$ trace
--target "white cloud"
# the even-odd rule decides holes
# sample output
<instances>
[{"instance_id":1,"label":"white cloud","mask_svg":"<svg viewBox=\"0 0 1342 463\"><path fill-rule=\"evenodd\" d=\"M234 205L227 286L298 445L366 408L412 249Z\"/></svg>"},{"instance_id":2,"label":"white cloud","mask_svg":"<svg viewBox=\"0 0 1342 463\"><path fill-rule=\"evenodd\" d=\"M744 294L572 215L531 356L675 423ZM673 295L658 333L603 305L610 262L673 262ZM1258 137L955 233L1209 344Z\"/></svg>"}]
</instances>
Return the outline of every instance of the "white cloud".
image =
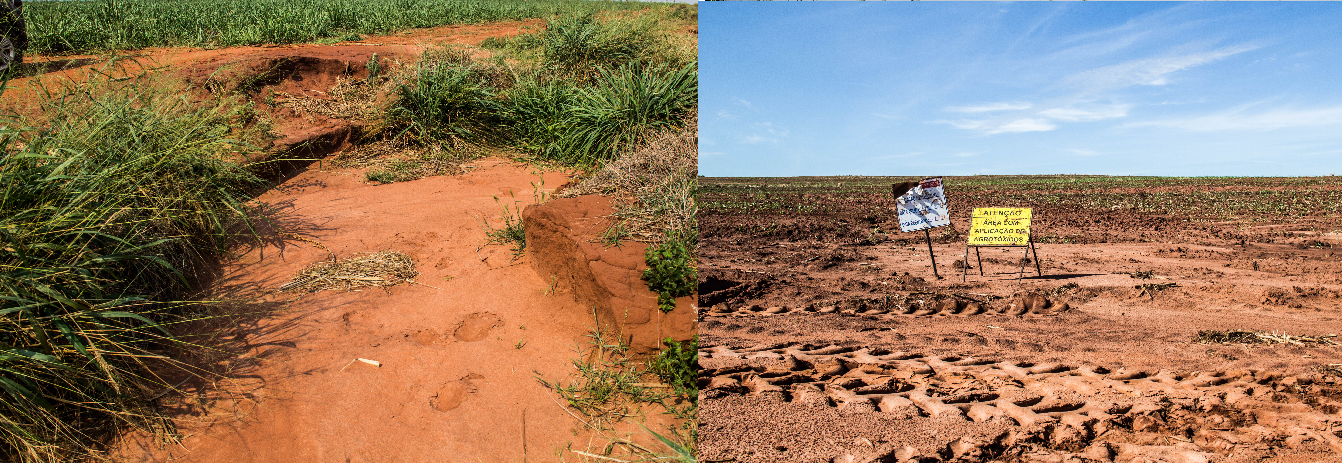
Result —
<instances>
[{"instance_id":1,"label":"white cloud","mask_svg":"<svg viewBox=\"0 0 1342 463\"><path fill-rule=\"evenodd\" d=\"M753 104L749 101L742 99L737 98L735 100L737 104L751 108L753 108Z\"/></svg>"},{"instance_id":2,"label":"white cloud","mask_svg":"<svg viewBox=\"0 0 1342 463\"><path fill-rule=\"evenodd\" d=\"M987 134L1032 132L1041 131L1051 131L1058 127L1043 119L1027 118L1023 118L1008 122L988 131Z\"/></svg>"},{"instance_id":3,"label":"white cloud","mask_svg":"<svg viewBox=\"0 0 1342 463\"><path fill-rule=\"evenodd\" d=\"M1096 156L1100 154L1100 153L1096 151L1087 149L1069 149L1065 150L1075 155L1080 156L1087 156L1085 157Z\"/></svg>"},{"instance_id":4,"label":"white cloud","mask_svg":"<svg viewBox=\"0 0 1342 463\"><path fill-rule=\"evenodd\" d=\"M751 134L753 135L748 135L741 138L741 142L747 144L759 144L764 143L777 144L778 140L774 138L767 137Z\"/></svg>"},{"instance_id":5,"label":"white cloud","mask_svg":"<svg viewBox=\"0 0 1342 463\"><path fill-rule=\"evenodd\" d=\"M1088 109L1068 108L1055 108L1039 112L1038 114L1053 119L1072 122L1091 121L1113 118L1125 117L1131 105L1112 105L1112 106L1092 108Z\"/></svg>"},{"instance_id":6,"label":"white cloud","mask_svg":"<svg viewBox=\"0 0 1342 463\"><path fill-rule=\"evenodd\" d=\"M957 152L950 155L956 157L976 157L983 152Z\"/></svg>"},{"instance_id":7,"label":"white cloud","mask_svg":"<svg viewBox=\"0 0 1342 463\"><path fill-rule=\"evenodd\" d=\"M1034 118L1021 118L1003 122L992 120L968 120L946 121L935 121L949 124L957 128L971 130L976 130L988 135L1003 133L1016 133L1054 130L1058 127L1044 119Z\"/></svg>"},{"instance_id":8,"label":"white cloud","mask_svg":"<svg viewBox=\"0 0 1342 463\"><path fill-rule=\"evenodd\" d=\"M1168 75L1175 72L1188 69L1259 48L1258 46L1241 45L1210 51L1174 56L1157 57L1134 60L1077 73L1067 78L1066 82L1079 84L1092 91L1101 91L1137 85L1159 86L1169 84Z\"/></svg>"},{"instance_id":9,"label":"white cloud","mask_svg":"<svg viewBox=\"0 0 1342 463\"><path fill-rule=\"evenodd\" d=\"M1004 102L1000 103L995 103L973 106L960 106L946 107L944 111L968 113L976 113L1027 109L1031 107L1031 103L1009 103Z\"/></svg>"},{"instance_id":10,"label":"white cloud","mask_svg":"<svg viewBox=\"0 0 1342 463\"><path fill-rule=\"evenodd\" d=\"M1158 126L1201 132L1225 131L1236 130L1265 131L1289 128L1331 126L1342 128L1342 105L1337 107L1310 109L1278 109L1252 114L1245 114L1246 106L1219 113L1196 117L1127 123L1124 127Z\"/></svg>"},{"instance_id":11,"label":"white cloud","mask_svg":"<svg viewBox=\"0 0 1342 463\"><path fill-rule=\"evenodd\" d=\"M726 110L719 110L715 113L718 119L734 120L738 119L736 115Z\"/></svg>"}]
</instances>

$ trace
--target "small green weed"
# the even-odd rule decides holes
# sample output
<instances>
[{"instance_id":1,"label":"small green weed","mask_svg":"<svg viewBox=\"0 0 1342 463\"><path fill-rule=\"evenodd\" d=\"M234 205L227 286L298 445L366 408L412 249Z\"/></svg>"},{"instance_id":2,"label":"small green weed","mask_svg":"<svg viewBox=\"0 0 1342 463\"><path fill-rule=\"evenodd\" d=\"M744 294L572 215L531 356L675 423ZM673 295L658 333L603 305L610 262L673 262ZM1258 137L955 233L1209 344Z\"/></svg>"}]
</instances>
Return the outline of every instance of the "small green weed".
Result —
<instances>
[{"instance_id":1,"label":"small green weed","mask_svg":"<svg viewBox=\"0 0 1342 463\"><path fill-rule=\"evenodd\" d=\"M642 386L638 364L626 358L627 347L617 342L612 342L599 330L594 330L589 336L591 348L581 351L581 357L572 361L579 377L566 384L559 381L549 382L538 376L537 380L545 387L554 391L571 407L590 420L589 424L599 429L603 429L627 416L632 403L647 400L653 392Z\"/></svg>"},{"instance_id":2,"label":"small green weed","mask_svg":"<svg viewBox=\"0 0 1342 463\"><path fill-rule=\"evenodd\" d=\"M609 442L604 451L605 456L572 450L579 455L607 459L616 447L625 448L634 461L666 461L693 462L697 441L697 389L672 386L675 392L667 392L663 387L645 382L651 376L660 374L628 357L627 346L610 340L598 329L589 334L590 348L579 350L579 359L572 360L579 377L567 383L547 381L537 375L537 380L545 387L554 391L584 418L584 423L607 438ZM640 403L659 405L672 415L685 421L679 426L670 430L669 437L643 427L671 452L657 451L623 438L604 434L616 423L632 416ZM694 364L696 342L692 340L683 343L668 342L674 346L648 364L656 364L682 381L687 378L693 385Z\"/></svg>"},{"instance_id":3,"label":"small green weed","mask_svg":"<svg viewBox=\"0 0 1342 463\"><path fill-rule=\"evenodd\" d=\"M676 394L694 398L698 396L697 374L698 370L697 355L697 335L684 343L677 342L670 338L663 340L668 347L658 355L649 361L649 371L657 375L664 383L675 387Z\"/></svg>"},{"instance_id":4,"label":"small green weed","mask_svg":"<svg viewBox=\"0 0 1342 463\"><path fill-rule=\"evenodd\" d=\"M645 260L649 268L644 271L642 279L647 282L649 289L658 294L659 308L664 312L674 311L676 298L690 295L694 291L697 279L690 254L685 243L681 240L672 238L668 235L669 239L657 247L649 247L645 256Z\"/></svg>"},{"instance_id":5,"label":"small green weed","mask_svg":"<svg viewBox=\"0 0 1342 463\"><path fill-rule=\"evenodd\" d=\"M523 221L520 215L520 206L515 210L504 204L503 209L504 227L495 228L486 223L484 225L489 244L511 244L512 259L516 260L524 254L526 246L526 236Z\"/></svg>"},{"instance_id":6,"label":"small green weed","mask_svg":"<svg viewBox=\"0 0 1342 463\"><path fill-rule=\"evenodd\" d=\"M377 53L373 53L368 61L366 66L368 71L368 80L371 81L378 78L383 72L381 62L378 57Z\"/></svg>"}]
</instances>

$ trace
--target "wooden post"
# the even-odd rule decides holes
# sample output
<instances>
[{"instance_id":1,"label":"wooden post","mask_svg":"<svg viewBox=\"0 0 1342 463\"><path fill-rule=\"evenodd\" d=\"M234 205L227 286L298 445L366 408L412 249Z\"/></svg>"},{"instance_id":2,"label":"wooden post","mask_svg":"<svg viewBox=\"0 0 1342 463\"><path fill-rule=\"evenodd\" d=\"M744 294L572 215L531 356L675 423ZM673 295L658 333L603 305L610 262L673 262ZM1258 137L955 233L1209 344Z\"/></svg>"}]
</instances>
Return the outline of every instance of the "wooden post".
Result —
<instances>
[{"instance_id":1,"label":"wooden post","mask_svg":"<svg viewBox=\"0 0 1342 463\"><path fill-rule=\"evenodd\" d=\"M1033 254L1037 272L1038 276L1042 277L1042 272L1039 260L1037 253L1037 250L1034 245L1033 241L1031 236L1029 244L1031 251Z\"/></svg>"},{"instance_id":2,"label":"wooden post","mask_svg":"<svg viewBox=\"0 0 1342 463\"><path fill-rule=\"evenodd\" d=\"M963 262L964 262L962 273L962 283L967 282L968 257L969 244L967 244L965 250Z\"/></svg>"},{"instance_id":3,"label":"wooden post","mask_svg":"<svg viewBox=\"0 0 1342 463\"><path fill-rule=\"evenodd\" d=\"M932 267L934 272L934 276L938 279L941 278L938 273L931 241L929 228L924 228L925 234L929 251L929 256L931 257Z\"/></svg>"},{"instance_id":4,"label":"wooden post","mask_svg":"<svg viewBox=\"0 0 1342 463\"><path fill-rule=\"evenodd\" d=\"M1023 279L1023 272L1025 265L1025 260L1029 258L1030 249L1031 248L1027 247L1023 250L1025 251L1020 264L1020 269L1018 277L1018 283Z\"/></svg>"},{"instance_id":5,"label":"wooden post","mask_svg":"<svg viewBox=\"0 0 1342 463\"><path fill-rule=\"evenodd\" d=\"M984 273L982 263L980 251L980 248L976 246L975 248L977 261L981 275L982 276L986 276Z\"/></svg>"}]
</instances>

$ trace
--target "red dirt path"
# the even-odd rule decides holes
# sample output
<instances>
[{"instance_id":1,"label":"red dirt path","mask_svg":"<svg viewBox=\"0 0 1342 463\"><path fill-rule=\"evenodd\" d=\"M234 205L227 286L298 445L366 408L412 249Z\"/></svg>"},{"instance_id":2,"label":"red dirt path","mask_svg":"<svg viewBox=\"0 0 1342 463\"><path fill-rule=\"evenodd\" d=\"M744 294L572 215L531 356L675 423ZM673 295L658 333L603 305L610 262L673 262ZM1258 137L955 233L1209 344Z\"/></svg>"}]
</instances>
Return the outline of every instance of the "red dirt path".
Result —
<instances>
[{"instance_id":1,"label":"red dirt path","mask_svg":"<svg viewBox=\"0 0 1342 463\"><path fill-rule=\"evenodd\" d=\"M543 172L501 158L471 162L463 174L385 185L365 183L360 169L324 170L322 164L286 169L283 183L258 199L277 208L273 218L288 234L267 233L267 245L248 250L225 264L214 287L217 294L252 298L256 308L287 302L284 309L227 333L235 343L247 346L241 359L230 362L228 378L209 385L188 385L186 398L168 399L182 443L163 447L148 436L135 432L113 446L110 455L121 460L215 462L558 461L574 457L566 448L596 451L602 446L536 379L563 380L574 374L572 363L596 323L590 302L579 288L605 284L604 294L618 294L625 316L656 312L656 301L633 268L606 269L603 282L570 278L557 286L553 275L539 276L533 260L573 258L554 247L534 246L514 262L506 245L486 245L485 224L501 227L505 203L513 213L569 180L564 172ZM264 84L269 90L320 95L340 76L366 76L364 65L374 52L385 59L411 63L431 44L477 44L486 37L509 36L542 24L540 20L471 26L448 26L364 39L356 43L202 50L177 48L144 50L112 70L114 76L167 72L199 85L212 78L230 85L283 63L294 68L286 78ZM331 256L341 259L388 249L409 254L420 274L415 284L356 291L326 291L300 296L275 291L303 267ZM318 158L349 147L358 124L279 108L266 109L279 135L271 151L277 155L308 142L302 157ZM29 57L33 62L58 61L36 76L12 81L0 106L22 112L35 111L37 85L56 86L81 79L100 66L93 57ZM695 330L690 297L670 317L658 316L631 332L685 339ZM566 238L581 241L598 237L607 219L561 205L548 208L549 217L576 216L572 225L585 231ZM642 263L642 244L604 250L605 261ZM657 430L667 420L649 416L647 426ZM599 210L604 198L585 201ZM627 310L644 300L646 310Z\"/></svg>"}]
</instances>

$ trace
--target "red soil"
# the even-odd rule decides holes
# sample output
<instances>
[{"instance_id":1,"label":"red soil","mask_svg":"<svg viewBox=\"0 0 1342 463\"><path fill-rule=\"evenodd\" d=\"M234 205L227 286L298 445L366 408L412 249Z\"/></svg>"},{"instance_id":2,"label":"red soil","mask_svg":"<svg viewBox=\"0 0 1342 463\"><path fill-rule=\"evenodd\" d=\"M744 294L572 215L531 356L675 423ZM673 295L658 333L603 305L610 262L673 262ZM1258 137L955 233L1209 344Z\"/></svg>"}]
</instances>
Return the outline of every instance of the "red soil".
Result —
<instances>
[{"instance_id":1,"label":"red soil","mask_svg":"<svg viewBox=\"0 0 1342 463\"><path fill-rule=\"evenodd\" d=\"M271 218L281 232L264 227L265 245L246 250L224 264L212 287L218 296L251 298L250 307L284 306L224 333L244 351L239 359L226 360L227 377L209 385L187 383L185 398L165 397L183 441L165 447L140 432L129 435L112 447L112 456L129 461L263 462L396 461L554 461L573 457L567 447L588 450L601 445L537 379L562 380L574 375L572 363L596 323L594 304L610 315L599 321L648 353L660 338L688 339L695 330L692 298L684 298L670 315L657 310L656 298L640 279L644 246L633 242L609 249L591 244L609 224L609 200L589 196L535 206L533 199L568 181L567 175L491 157L471 163L463 174L385 185L369 184L358 169L324 170L320 163L270 173L284 182L258 199L276 208ZM367 76L365 64L373 53L390 60L410 63L431 44L475 44L487 37L515 35L540 20L472 26L446 26L334 45L146 50L114 73L167 72L200 86L212 79L229 87L277 66L287 66L282 78L260 82L265 90L320 95L340 76ZM413 285L296 295L277 291L302 268L333 256L342 259L384 250L402 251L413 259L420 274ZM357 123L279 109L272 114L278 136L271 153L317 159L350 146ZM73 67L13 81L2 105L21 111L34 111L36 83L52 87L93 73L92 57L31 58L33 62L61 61ZM564 227L527 226L532 245L515 261L507 245L486 245L485 226L502 227L505 205ZM562 272L595 262L618 263L595 272ZM652 416L647 425L656 430L665 420Z\"/></svg>"},{"instance_id":2,"label":"red soil","mask_svg":"<svg viewBox=\"0 0 1342 463\"><path fill-rule=\"evenodd\" d=\"M934 247L943 280L934 278L922 234L897 234L886 242L868 235L873 226L897 230L897 224L855 215L818 219L797 214L701 214L701 430L702 460L754 462L958 461L1181 462L1214 461L1337 461L1342 453L1342 374L1327 365L1342 363L1342 347L1325 344L1206 344L1193 342L1200 331L1241 329L1301 335L1342 334L1342 268L1332 250L1342 244L1337 233L1338 216L1314 216L1305 223L1281 222L1270 237L1238 223L1210 224L1123 211L1124 227L1096 225L1116 219L1113 210L1056 211L1035 208L1034 232L1093 244L1039 244L1043 277L1027 264L1024 280L1017 282L1021 248L982 248L984 277L971 250L968 282L960 282L965 253L963 237L943 236ZM834 225L853 222L868 232L817 239L789 231ZM752 232L773 223L780 231L771 237ZM1030 293L1044 296L1033 305L1019 303ZM1142 289L1139 285L1175 283L1175 287Z\"/></svg>"}]
</instances>

